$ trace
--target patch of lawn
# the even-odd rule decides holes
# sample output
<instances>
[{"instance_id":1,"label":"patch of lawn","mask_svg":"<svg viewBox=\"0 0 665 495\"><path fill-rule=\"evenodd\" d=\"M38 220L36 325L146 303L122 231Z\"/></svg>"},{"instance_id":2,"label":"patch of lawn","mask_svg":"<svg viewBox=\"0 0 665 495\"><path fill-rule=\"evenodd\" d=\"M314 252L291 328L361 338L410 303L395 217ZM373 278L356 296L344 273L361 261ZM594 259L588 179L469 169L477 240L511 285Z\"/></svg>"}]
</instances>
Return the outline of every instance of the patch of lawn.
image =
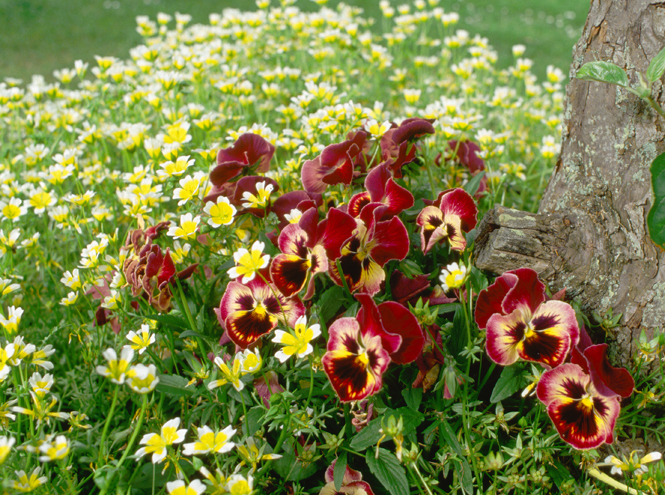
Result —
<instances>
[{"instance_id":1,"label":"patch of lawn","mask_svg":"<svg viewBox=\"0 0 665 495\"><path fill-rule=\"evenodd\" d=\"M126 59L130 48L140 43L140 38L135 29L135 16L148 15L154 18L158 12L174 13L178 11L192 15L193 22L207 22L208 14L229 7L255 9L252 1L217 0L0 0L0 77L18 77L26 79L37 73L50 77L54 69L73 66L74 60L94 61L94 55L111 55ZM443 0L439 5L447 11L457 11L460 15L459 28L486 36L499 53L499 66L507 66L512 62L511 47L516 44L524 44L528 47L525 56L534 60L534 71L539 77L543 77L547 65L552 64L566 70L569 65L572 46L577 41L588 10L588 2L584 0L495 0L470 2L455 0ZM380 12L377 1L352 0L347 3L361 7L380 24ZM300 8L316 7L309 0L300 0L297 4Z\"/></svg>"}]
</instances>

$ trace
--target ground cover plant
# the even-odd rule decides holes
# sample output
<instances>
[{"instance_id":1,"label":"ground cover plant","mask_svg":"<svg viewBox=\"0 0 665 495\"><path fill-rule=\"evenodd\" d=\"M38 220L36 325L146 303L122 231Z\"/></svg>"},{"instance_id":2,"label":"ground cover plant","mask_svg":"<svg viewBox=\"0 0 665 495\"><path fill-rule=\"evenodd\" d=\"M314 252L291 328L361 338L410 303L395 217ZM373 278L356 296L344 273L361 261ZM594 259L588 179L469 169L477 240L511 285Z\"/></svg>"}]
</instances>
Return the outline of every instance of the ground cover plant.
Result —
<instances>
[{"instance_id":1,"label":"ground cover plant","mask_svg":"<svg viewBox=\"0 0 665 495\"><path fill-rule=\"evenodd\" d=\"M25 87L10 78L0 85L2 124L1 248L2 298L0 475L8 493L391 493L603 493L610 489L657 494L665 476L657 445L662 445L663 335L645 336L629 370L611 366L606 353L618 315L584 315L563 291L551 294L532 269L513 270L493 279L472 266L475 229L484 212L498 203L534 211L558 151L563 105L563 72L550 66L542 83L533 75L523 46L515 46L512 66L501 71L486 39L457 28L458 15L432 1L406 6L380 4L389 30L374 35L359 9L347 6L304 13L289 3L258 2L257 12L229 10L190 27L188 15L136 19L144 41L127 60L99 56L94 67L81 62L57 72L58 84L36 77Z\"/></svg>"}]
</instances>

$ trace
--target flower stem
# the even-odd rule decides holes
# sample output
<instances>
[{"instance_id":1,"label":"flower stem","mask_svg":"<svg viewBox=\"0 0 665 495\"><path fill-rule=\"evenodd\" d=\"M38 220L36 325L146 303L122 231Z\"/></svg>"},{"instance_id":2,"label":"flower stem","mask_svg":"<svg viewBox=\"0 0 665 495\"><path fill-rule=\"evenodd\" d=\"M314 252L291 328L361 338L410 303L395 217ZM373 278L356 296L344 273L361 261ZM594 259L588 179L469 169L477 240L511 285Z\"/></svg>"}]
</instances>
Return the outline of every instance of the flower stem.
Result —
<instances>
[{"instance_id":1,"label":"flower stem","mask_svg":"<svg viewBox=\"0 0 665 495\"><path fill-rule=\"evenodd\" d=\"M111 406L107 416L100 443L98 459L97 466L99 467L101 465L104 451L104 447L108 432L111 420L114 414L117 403L119 392L120 387L116 386L115 388Z\"/></svg>"}]
</instances>

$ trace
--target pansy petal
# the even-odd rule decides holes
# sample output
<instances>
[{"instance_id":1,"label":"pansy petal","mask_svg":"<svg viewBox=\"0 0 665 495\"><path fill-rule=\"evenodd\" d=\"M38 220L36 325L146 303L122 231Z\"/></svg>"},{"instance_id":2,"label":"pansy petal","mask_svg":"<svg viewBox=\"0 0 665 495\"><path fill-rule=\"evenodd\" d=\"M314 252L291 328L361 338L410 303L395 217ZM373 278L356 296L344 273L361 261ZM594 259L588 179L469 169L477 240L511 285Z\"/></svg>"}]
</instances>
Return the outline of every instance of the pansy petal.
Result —
<instances>
[{"instance_id":1,"label":"pansy petal","mask_svg":"<svg viewBox=\"0 0 665 495\"><path fill-rule=\"evenodd\" d=\"M308 234L297 224L288 224L281 232L278 239L278 247L283 254L295 255L301 258L306 258L308 254L307 244L309 240Z\"/></svg>"},{"instance_id":2,"label":"pansy petal","mask_svg":"<svg viewBox=\"0 0 665 495\"><path fill-rule=\"evenodd\" d=\"M558 301L549 301L539 306L521 337L521 341L518 345L518 353L522 359L541 363L551 367L555 367L563 363L572 345L574 345L579 337L579 333L574 311L569 304ZM517 311L513 313L521 313Z\"/></svg>"},{"instance_id":3,"label":"pansy petal","mask_svg":"<svg viewBox=\"0 0 665 495\"><path fill-rule=\"evenodd\" d=\"M444 215L453 215L458 216L461 220L461 226L465 233L476 227L478 210L474 200L467 192L460 188L455 188L443 195L438 206Z\"/></svg>"},{"instance_id":4,"label":"pansy petal","mask_svg":"<svg viewBox=\"0 0 665 495\"><path fill-rule=\"evenodd\" d=\"M508 314L517 309L528 308L533 314L536 310L545 299L545 286L539 279L536 271L529 268L521 268L510 272L506 272L517 276L518 280L508 292L502 303L503 313Z\"/></svg>"},{"instance_id":5,"label":"pansy petal","mask_svg":"<svg viewBox=\"0 0 665 495\"><path fill-rule=\"evenodd\" d=\"M401 336L401 344L397 350L391 353L391 360L398 364L406 364L412 362L419 356L422 351L424 343L424 335L421 327L416 317L405 307L397 302L387 301L378 306L384 329L388 334Z\"/></svg>"},{"instance_id":6,"label":"pansy petal","mask_svg":"<svg viewBox=\"0 0 665 495\"><path fill-rule=\"evenodd\" d=\"M363 335L371 335L369 336L379 335L382 340L382 346L390 355L399 349L402 343L402 336L396 332L390 333L386 332L385 326L382 321L382 316L379 308L376 304L371 296L367 294L356 294L356 299L361 303L361 307L356 317L361 329Z\"/></svg>"},{"instance_id":7,"label":"pansy petal","mask_svg":"<svg viewBox=\"0 0 665 495\"><path fill-rule=\"evenodd\" d=\"M420 236L421 234L421 248L424 254L425 254L439 241L447 236L447 232L445 229L443 214L440 209L434 206L427 206L421 211L416 220L417 225L421 227Z\"/></svg>"},{"instance_id":8,"label":"pansy petal","mask_svg":"<svg viewBox=\"0 0 665 495\"><path fill-rule=\"evenodd\" d=\"M504 314L502 303L509 290L517 283L518 277L512 273L506 272L495 280L495 282L486 289L481 291L478 296L474 317L477 324L480 329L484 329L490 317L494 314Z\"/></svg>"},{"instance_id":9,"label":"pansy petal","mask_svg":"<svg viewBox=\"0 0 665 495\"><path fill-rule=\"evenodd\" d=\"M588 363L591 377L595 387L602 396L610 397L620 396L627 399L633 392L635 383L630 373L624 368L615 368L610 364L606 354L608 348L607 344L600 344L590 346L584 351L584 355Z\"/></svg>"},{"instance_id":10,"label":"pansy petal","mask_svg":"<svg viewBox=\"0 0 665 495\"><path fill-rule=\"evenodd\" d=\"M315 243L322 245L326 251L327 256L330 260L334 260L340 257L340 250L345 243L350 240L357 227L356 220L350 215L336 208L332 208L328 211L327 218L319 224L319 230L320 236Z\"/></svg>"},{"instance_id":11,"label":"pansy petal","mask_svg":"<svg viewBox=\"0 0 665 495\"><path fill-rule=\"evenodd\" d=\"M280 254L274 258L270 268L271 277L273 282L277 288L284 296L288 297L299 292L304 286L306 282L310 267L310 262L305 258L290 254Z\"/></svg>"},{"instance_id":12,"label":"pansy petal","mask_svg":"<svg viewBox=\"0 0 665 495\"><path fill-rule=\"evenodd\" d=\"M370 252L372 259L382 267L390 260L403 260L409 252L409 242L407 230L401 220L394 216L390 221L376 223L371 243L373 247Z\"/></svg>"},{"instance_id":13,"label":"pansy petal","mask_svg":"<svg viewBox=\"0 0 665 495\"><path fill-rule=\"evenodd\" d=\"M370 193L366 191L365 192L357 193L350 199L348 207L348 213L355 218L359 216L361 211L365 206L371 202Z\"/></svg>"},{"instance_id":14,"label":"pansy petal","mask_svg":"<svg viewBox=\"0 0 665 495\"><path fill-rule=\"evenodd\" d=\"M506 316L495 313L488 321L487 326L486 349L489 357L495 362L503 366L507 366L517 361L520 357L517 348L524 334L527 325L521 313L516 312Z\"/></svg>"},{"instance_id":15,"label":"pansy petal","mask_svg":"<svg viewBox=\"0 0 665 495\"><path fill-rule=\"evenodd\" d=\"M267 313L263 308L251 311L239 311L232 314L226 319L225 324L229 336L233 342L243 349L254 343L262 336L273 330L277 325L277 319L274 315Z\"/></svg>"}]
</instances>

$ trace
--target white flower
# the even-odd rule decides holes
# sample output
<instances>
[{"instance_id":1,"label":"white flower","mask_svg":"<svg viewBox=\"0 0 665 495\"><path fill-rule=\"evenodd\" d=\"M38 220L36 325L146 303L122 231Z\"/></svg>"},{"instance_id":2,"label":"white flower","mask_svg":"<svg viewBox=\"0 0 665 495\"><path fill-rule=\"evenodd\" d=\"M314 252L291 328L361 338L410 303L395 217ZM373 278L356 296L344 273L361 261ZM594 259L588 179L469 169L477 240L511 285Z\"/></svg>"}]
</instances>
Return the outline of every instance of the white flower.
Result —
<instances>
[{"instance_id":1,"label":"white flower","mask_svg":"<svg viewBox=\"0 0 665 495\"><path fill-rule=\"evenodd\" d=\"M458 263L454 262L441 270L440 279L444 292L447 292L452 289L458 289L464 284L467 274L467 269L465 265L459 265Z\"/></svg>"}]
</instances>

